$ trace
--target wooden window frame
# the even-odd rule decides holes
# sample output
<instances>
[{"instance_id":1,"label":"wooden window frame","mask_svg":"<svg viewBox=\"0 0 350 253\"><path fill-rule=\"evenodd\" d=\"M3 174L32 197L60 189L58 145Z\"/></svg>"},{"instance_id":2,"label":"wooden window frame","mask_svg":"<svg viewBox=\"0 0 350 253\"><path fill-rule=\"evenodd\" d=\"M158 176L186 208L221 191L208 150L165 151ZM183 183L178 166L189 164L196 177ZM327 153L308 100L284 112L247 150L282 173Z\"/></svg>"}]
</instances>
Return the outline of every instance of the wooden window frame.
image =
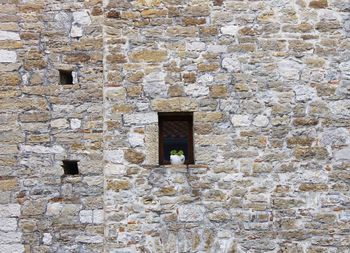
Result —
<instances>
[{"instance_id":1,"label":"wooden window frame","mask_svg":"<svg viewBox=\"0 0 350 253\"><path fill-rule=\"evenodd\" d=\"M163 122L166 121L187 121L189 124L188 145L188 157L186 157L185 164L194 164L194 154L193 133L193 113L191 112L176 112L172 113L158 113L158 117L159 137L159 164L162 165L166 165L170 164L170 161L168 161L164 160L164 147L163 130L164 130L163 126Z\"/></svg>"}]
</instances>

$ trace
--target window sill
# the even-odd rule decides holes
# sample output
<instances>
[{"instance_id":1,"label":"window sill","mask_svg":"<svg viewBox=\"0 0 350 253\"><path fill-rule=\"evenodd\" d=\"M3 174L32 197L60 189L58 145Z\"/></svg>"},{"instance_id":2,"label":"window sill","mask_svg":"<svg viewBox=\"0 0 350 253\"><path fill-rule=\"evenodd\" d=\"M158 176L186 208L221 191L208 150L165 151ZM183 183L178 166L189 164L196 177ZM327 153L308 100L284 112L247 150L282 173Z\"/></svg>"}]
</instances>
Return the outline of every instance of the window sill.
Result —
<instances>
[{"instance_id":1,"label":"window sill","mask_svg":"<svg viewBox=\"0 0 350 253\"><path fill-rule=\"evenodd\" d=\"M165 169L169 169L178 171L182 171L186 172L188 170L194 171L199 170L208 169L209 167L208 165L204 164L191 164L187 165L183 164L185 165L143 165L144 168L152 170L153 169L158 169L162 168Z\"/></svg>"}]
</instances>

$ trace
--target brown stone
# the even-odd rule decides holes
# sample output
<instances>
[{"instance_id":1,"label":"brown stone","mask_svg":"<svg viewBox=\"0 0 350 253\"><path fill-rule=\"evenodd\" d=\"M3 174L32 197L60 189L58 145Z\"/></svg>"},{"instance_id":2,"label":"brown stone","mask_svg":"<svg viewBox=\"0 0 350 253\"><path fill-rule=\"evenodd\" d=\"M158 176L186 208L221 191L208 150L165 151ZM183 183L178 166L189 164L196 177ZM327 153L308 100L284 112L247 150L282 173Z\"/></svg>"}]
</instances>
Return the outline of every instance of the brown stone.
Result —
<instances>
[{"instance_id":1,"label":"brown stone","mask_svg":"<svg viewBox=\"0 0 350 253\"><path fill-rule=\"evenodd\" d=\"M6 40L2 40L2 42L0 39L0 48L3 49L18 49L23 47L23 42L19 41Z\"/></svg>"},{"instance_id":2,"label":"brown stone","mask_svg":"<svg viewBox=\"0 0 350 253\"><path fill-rule=\"evenodd\" d=\"M136 83L141 82L144 76L144 73L140 71L139 71L135 73L132 73L129 77L128 75L127 80L133 83Z\"/></svg>"},{"instance_id":3,"label":"brown stone","mask_svg":"<svg viewBox=\"0 0 350 253\"><path fill-rule=\"evenodd\" d=\"M91 14L93 16L99 16L103 14L103 12L102 8L98 6L94 6L92 9Z\"/></svg>"},{"instance_id":4,"label":"brown stone","mask_svg":"<svg viewBox=\"0 0 350 253\"><path fill-rule=\"evenodd\" d=\"M202 25L206 23L206 19L204 18L199 18L185 17L184 19L183 17L183 22L185 26L191 26Z\"/></svg>"},{"instance_id":5,"label":"brown stone","mask_svg":"<svg viewBox=\"0 0 350 253\"><path fill-rule=\"evenodd\" d=\"M4 178L0 177L0 191L9 191L14 190L17 186L17 179L15 178Z\"/></svg>"},{"instance_id":6,"label":"brown stone","mask_svg":"<svg viewBox=\"0 0 350 253\"><path fill-rule=\"evenodd\" d=\"M141 96L143 91L143 87L141 86L130 86L128 87L127 88L127 95L131 97L136 97Z\"/></svg>"},{"instance_id":7,"label":"brown stone","mask_svg":"<svg viewBox=\"0 0 350 253\"><path fill-rule=\"evenodd\" d=\"M155 99L151 102L151 106L154 111L163 112L179 112L183 111L185 112L192 111L196 111L198 107L198 102L194 99L189 98L185 97L174 97L176 98L163 99L161 98Z\"/></svg>"},{"instance_id":8,"label":"brown stone","mask_svg":"<svg viewBox=\"0 0 350 253\"><path fill-rule=\"evenodd\" d=\"M119 191L122 190L127 190L131 188L131 184L126 180L108 180L107 183L107 190Z\"/></svg>"},{"instance_id":9,"label":"brown stone","mask_svg":"<svg viewBox=\"0 0 350 253\"><path fill-rule=\"evenodd\" d=\"M197 31L198 31L197 27L192 26L186 27L178 26L174 26L176 27L170 27L167 29L167 33L169 36L176 37L194 37L197 35Z\"/></svg>"},{"instance_id":10,"label":"brown stone","mask_svg":"<svg viewBox=\"0 0 350 253\"><path fill-rule=\"evenodd\" d=\"M210 14L210 10L208 5L203 4L201 5L190 5L184 9L183 14L185 16L195 17L202 16L208 16Z\"/></svg>"},{"instance_id":11,"label":"brown stone","mask_svg":"<svg viewBox=\"0 0 350 253\"><path fill-rule=\"evenodd\" d=\"M50 118L50 113L46 111L42 112L38 111L40 112L26 112L22 114L19 115L19 120L22 122L45 122L49 120Z\"/></svg>"},{"instance_id":12,"label":"brown stone","mask_svg":"<svg viewBox=\"0 0 350 253\"><path fill-rule=\"evenodd\" d=\"M299 186L299 190L302 191L307 192L311 191L312 192L327 191L328 189L328 185L320 183L303 183Z\"/></svg>"},{"instance_id":13,"label":"brown stone","mask_svg":"<svg viewBox=\"0 0 350 253\"><path fill-rule=\"evenodd\" d=\"M171 97L176 97L183 96L184 92L183 86L179 85L173 85L169 87L168 91L168 95Z\"/></svg>"},{"instance_id":14,"label":"brown stone","mask_svg":"<svg viewBox=\"0 0 350 253\"><path fill-rule=\"evenodd\" d=\"M148 6L158 6L160 5L162 1L160 0L137 0L137 3L141 5Z\"/></svg>"},{"instance_id":15,"label":"brown stone","mask_svg":"<svg viewBox=\"0 0 350 253\"><path fill-rule=\"evenodd\" d=\"M219 32L218 28L214 26L203 26L205 27L201 27L200 30L201 36L205 37L210 36L214 36L218 34Z\"/></svg>"},{"instance_id":16,"label":"brown stone","mask_svg":"<svg viewBox=\"0 0 350 253\"><path fill-rule=\"evenodd\" d=\"M65 61L68 63L81 63L89 61L91 58L88 54L82 53L71 53L73 54L69 54L65 56Z\"/></svg>"},{"instance_id":17,"label":"brown stone","mask_svg":"<svg viewBox=\"0 0 350 253\"><path fill-rule=\"evenodd\" d=\"M250 36L254 36L258 34L258 31L250 27L245 27L241 29L240 28L239 32L241 35Z\"/></svg>"},{"instance_id":18,"label":"brown stone","mask_svg":"<svg viewBox=\"0 0 350 253\"><path fill-rule=\"evenodd\" d=\"M332 32L337 29L341 28L341 24L336 20L322 20L316 24L316 29L321 32Z\"/></svg>"},{"instance_id":19,"label":"brown stone","mask_svg":"<svg viewBox=\"0 0 350 253\"><path fill-rule=\"evenodd\" d=\"M214 4L214 6L222 6L222 5L224 1L225 0L213 0Z\"/></svg>"},{"instance_id":20,"label":"brown stone","mask_svg":"<svg viewBox=\"0 0 350 253\"><path fill-rule=\"evenodd\" d=\"M19 8L20 12L26 13L27 12L32 12L39 13L43 11L44 9L44 5L39 3L38 4L32 3L27 2L29 3L19 5Z\"/></svg>"},{"instance_id":21,"label":"brown stone","mask_svg":"<svg viewBox=\"0 0 350 253\"><path fill-rule=\"evenodd\" d=\"M3 73L3 72L1 73L2 85L7 86L16 86L20 84L21 80L21 78L17 72Z\"/></svg>"},{"instance_id":22,"label":"brown stone","mask_svg":"<svg viewBox=\"0 0 350 253\"><path fill-rule=\"evenodd\" d=\"M106 17L108 18L119 19L121 16L120 12L115 10L112 10L108 12L107 13Z\"/></svg>"},{"instance_id":23,"label":"brown stone","mask_svg":"<svg viewBox=\"0 0 350 253\"><path fill-rule=\"evenodd\" d=\"M324 66L325 64L325 60L323 58L311 57L313 58L308 58L305 60L305 64L306 64L311 67L318 68L320 68Z\"/></svg>"},{"instance_id":24,"label":"brown stone","mask_svg":"<svg viewBox=\"0 0 350 253\"><path fill-rule=\"evenodd\" d=\"M328 1L326 0L313 0L309 3L309 7L317 9L323 8L327 8L328 6Z\"/></svg>"},{"instance_id":25,"label":"brown stone","mask_svg":"<svg viewBox=\"0 0 350 253\"><path fill-rule=\"evenodd\" d=\"M227 86L225 85L215 85L210 87L210 91L211 97L216 98L220 98L227 97L228 95L227 90Z\"/></svg>"},{"instance_id":26,"label":"brown stone","mask_svg":"<svg viewBox=\"0 0 350 253\"><path fill-rule=\"evenodd\" d=\"M293 121L293 125L298 126L314 126L318 124L319 120L314 118L295 118Z\"/></svg>"},{"instance_id":27,"label":"brown stone","mask_svg":"<svg viewBox=\"0 0 350 253\"><path fill-rule=\"evenodd\" d=\"M114 105L112 108L112 113L128 113L133 112L133 108L134 109L132 105L128 104L117 104L119 105Z\"/></svg>"},{"instance_id":28,"label":"brown stone","mask_svg":"<svg viewBox=\"0 0 350 253\"><path fill-rule=\"evenodd\" d=\"M223 114L220 112L195 112L194 115L194 121L201 122L218 122L222 121L223 117Z\"/></svg>"},{"instance_id":29,"label":"brown stone","mask_svg":"<svg viewBox=\"0 0 350 253\"><path fill-rule=\"evenodd\" d=\"M182 77L183 77L183 81L186 83L195 83L196 81L196 74L192 72L188 73L184 73Z\"/></svg>"},{"instance_id":30,"label":"brown stone","mask_svg":"<svg viewBox=\"0 0 350 253\"><path fill-rule=\"evenodd\" d=\"M141 16L144 17L162 17L167 16L168 13L166 9L161 10L157 9L146 9L148 10L144 10L141 12Z\"/></svg>"},{"instance_id":31,"label":"brown stone","mask_svg":"<svg viewBox=\"0 0 350 253\"><path fill-rule=\"evenodd\" d=\"M145 158L145 155L142 153L132 149L129 149L124 152L124 156L125 160L126 160L131 163L135 164L139 164L143 162Z\"/></svg>"},{"instance_id":32,"label":"brown stone","mask_svg":"<svg viewBox=\"0 0 350 253\"><path fill-rule=\"evenodd\" d=\"M220 201L225 201L227 199L227 195L222 192L223 191L217 190L211 189L213 190L209 190L204 194L204 198L207 200L214 201L222 202Z\"/></svg>"},{"instance_id":33,"label":"brown stone","mask_svg":"<svg viewBox=\"0 0 350 253\"><path fill-rule=\"evenodd\" d=\"M293 40L289 41L289 49L296 52L304 52L313 49L314 47L312 43L301 41L303 40Z\"/></svg>"},{"instance_id":34,"label":"brown stone","mask_svg":"<svg viewBox=\"0 0 350 253\"><path fill-rule=\"evenodd\" d=\"M138 51L131 53L130 58L131 61L136 62L150 62L154 63L161 62L165 61L167 58L167 51L157 50L144 50L142 51Z\"/></svg>"},{"instance_id":35,"label":"brown stone","mask_svg":"<svg viewBox=\"0 0 350 253\"><path fill-rule=\"evenodd\" d=\"M312 159L314 158L319 160L328 158L328 153L326 149L322 147L296 147L294 151L294 156L298 159Z\"/></svg>"},{"instance_id":36,"label":"brown stone","mask_svg":"<svg viewBox=\"0 0 350 253\"><path fill-rule=\"evenodd\" d=\"M198 64L198 66L197 66L199 71L202 72L211 72L215 71L219 69L219 64L214 63L212 64L205 64L201 63L203 64Z\"/></svg>"},{"instance_id":37,"label":"brown stone","mask_svg":"<svg viewBox=\"0 0 350 253\"><path fill-rule=\"evenodd\" d=\"M294 136L296 137L291 137L287 139L287 146L289 147L293 147L298 145L303 146L311 146L314 140L314 138L312 138L305 136Z\"/></svg>"},{"instance_id":38,"label":"brown stone","mask_svg":"<svg viewBox=\"0 0 350 253\"><path fill-rule=\"evenodd\" d=\"M290 198L273 198L272 200L272 204L273 208L280 209L284 209L295 208L301 206L303 203L303 201L298 199Z\"/></svg>"},{"instance_id":39,"label":"brown stone","mask_svg":"<svg viewBox=\"0 0 350 253\"><path fill-rule=\"evenodd\" d=\"M106 57L108 62L111 63L126 63L127 61L126 56L122 54L112 54L114 55L109 55Z\"/></svg>"},{"instance_id":40,"label":"brown stone","mask_svg":"<svg viewBox=\"0 0 350 253\"><path fill-rule=\"evenodd\" d=\"M157 194L159 196L172 196L176 194L176 189L174 187L168 186L170 187L164 187L159 190Z\"/></svg>"}]
</instances>

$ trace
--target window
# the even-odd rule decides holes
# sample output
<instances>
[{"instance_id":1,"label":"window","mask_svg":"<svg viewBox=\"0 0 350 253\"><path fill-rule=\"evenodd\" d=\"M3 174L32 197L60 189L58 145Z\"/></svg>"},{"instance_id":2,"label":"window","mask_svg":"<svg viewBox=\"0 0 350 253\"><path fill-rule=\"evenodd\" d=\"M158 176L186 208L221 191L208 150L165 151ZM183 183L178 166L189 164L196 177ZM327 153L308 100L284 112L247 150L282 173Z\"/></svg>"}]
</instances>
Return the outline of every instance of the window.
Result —
<instances>
[{"instance_id":1,"label":"window","mask_svg":"<svg viewBox=\"0 0 350 253\"><path fill-rule=\"evenodd\" d=\"M59 74L60 82L61 85L66 85L73 84L73 80L72 71L68 70L59 70Z\"/></svg>"},{"instance_id":2,"label":"window","mask_svg":"<svg viewBox=\"0 0 350 253\"><path fill-rule=\"evenodd\" d=\"M193 113L158 113L159 121L159 164L163 165L166 164L170 164L170 154L171 150L183 150L185 157L185 164L194 164L193 139Z\"/></svg>"},{"instance_id":3,"label":"window","mask_svg":"<svg viewBox=\"0 0 350 253\"><path fill-rule=\"evenodd\" d=\"M64 170L64 174L67 175L78 175L79 173L78 165L78 161L76 160L63 160L63 164L62 166Z\"/></svg>"}]
</instances>

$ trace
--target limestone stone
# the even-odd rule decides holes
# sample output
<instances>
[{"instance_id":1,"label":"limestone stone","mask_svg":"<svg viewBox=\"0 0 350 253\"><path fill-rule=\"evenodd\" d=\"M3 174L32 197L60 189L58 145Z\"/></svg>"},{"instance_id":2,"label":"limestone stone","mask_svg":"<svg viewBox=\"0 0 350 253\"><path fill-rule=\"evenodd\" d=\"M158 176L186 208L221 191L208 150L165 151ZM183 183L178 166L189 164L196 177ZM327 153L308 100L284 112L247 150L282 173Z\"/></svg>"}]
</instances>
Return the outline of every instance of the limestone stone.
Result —
<instances>
[{"instance_id":1,"label":"limestone stone","mask_svg":"<svg viewBox=\"0 0 350 253\"><path fill-rule=\"evenodd\" d=\"M21 253L24 253L25 252L25 248L24 245L20 244L21 243L16 243L14 244L0 244L0 251L3 252Z\"/></svg>"},{"instance_id":2,"label":"limestone stone","mask_svg":"<svg viewBox=\"0 0 350 253\"><path fill-rule=\"evenodd\" d=\"M136 124L136 125L156 123L158 122L158 118L157 114L152 112L153 113L151 113L127 114L123 116L124 122L127 124Z\"/></svg>"},{"instance_id":3,"label":"limestone stone","mask_svg":"<svg viewBox=\"0 0 350 253\"><path fill-rule=\"evenodd\" d=\"M228 71L231 72L239 72L240 70L240 64L239 60L231 58L230 58L227 57L222 60L222 67Z\"/></svg>"},{"instance_id":4,"label":"limestone stone","mask_svg":"<svg viewBox=\"0 0 350 253\"><path fill-rule=\"evenodd\" d=\"M20 216L20 210L21 206L18 204L0 204L0 216L1 218L12 217L16 217Z\"/></svg>"},{"instance_id":5,"label":"limestone stone","mask_svg":"<svg viewBox=\"0 0 350 253\"><path fill-rule=\"evenodd\" d=\"M15 32L5 31L0 31L0 40L2 41L6 40L10 40L19 41L20 39L19 33Z\"/></svg>"},{"instance_id":6,"label":"limestone stone","mask_svg":"<svg viewBox=\"0 0 350 253\"><path fill-rule=\"evenodd\" d=\"M2 225L0 229L0 231L16 231L17 229L17 219L15 218L0 218L0 221Z\"/></svg>"},{"instance_id":7,"label":"limestone stone","mask_svg":"<svg viewBox=\"0 0 350 253\"><path fill-rule=\"evenodd\" d=\"M49 233L44 233L43 238L43 240L42 238L44 244L47 245L51 245L52 243L52 235Z\"/></svg>"},{"instance_id":8,"label":"limestone stone","mask_svg":"<svg viewBox=\"0 0 350 253\"><path fill-rule=\"evenodd\" d=\"M231 117L231 121L233 125L233 126L240 127L248 126L252 123L251 122L249 115L234 115Z\"/></svg>"},{"instance_id":9,"label":"limestone stone","mask_svg":"<svg viewBox=\"0 0 350 253\"><path fill-rule=\"evenodd\" d=\"M183 205L185 206L180 206L179 209L178 214L179 212L179 220L185 222L195 222L202 221L204 218L205 209L203 206Z\"/></svg>"},{"instance_id":10,"label":"limestone stone","mask_svg":"<svg viewBox=\"0 0 350 253\"><path fill-rule=\"evenodd\" d=\"M17 60L17 55L15 51L4 50L0 50L0 62L11 63L15 63Z\"/></svg>"},{"instance_id":11,"label":"limestone stone","mask_svg":"<svg viewBox=\"0 0 350 253\"><path fill-rule=\"evenodd\" d=\"M260 127L264 127L268 126L269 122L269 120L266 116L262 115L258 115L253 121L252 124L255 126Z\"/></svg>"}]
</instances>

